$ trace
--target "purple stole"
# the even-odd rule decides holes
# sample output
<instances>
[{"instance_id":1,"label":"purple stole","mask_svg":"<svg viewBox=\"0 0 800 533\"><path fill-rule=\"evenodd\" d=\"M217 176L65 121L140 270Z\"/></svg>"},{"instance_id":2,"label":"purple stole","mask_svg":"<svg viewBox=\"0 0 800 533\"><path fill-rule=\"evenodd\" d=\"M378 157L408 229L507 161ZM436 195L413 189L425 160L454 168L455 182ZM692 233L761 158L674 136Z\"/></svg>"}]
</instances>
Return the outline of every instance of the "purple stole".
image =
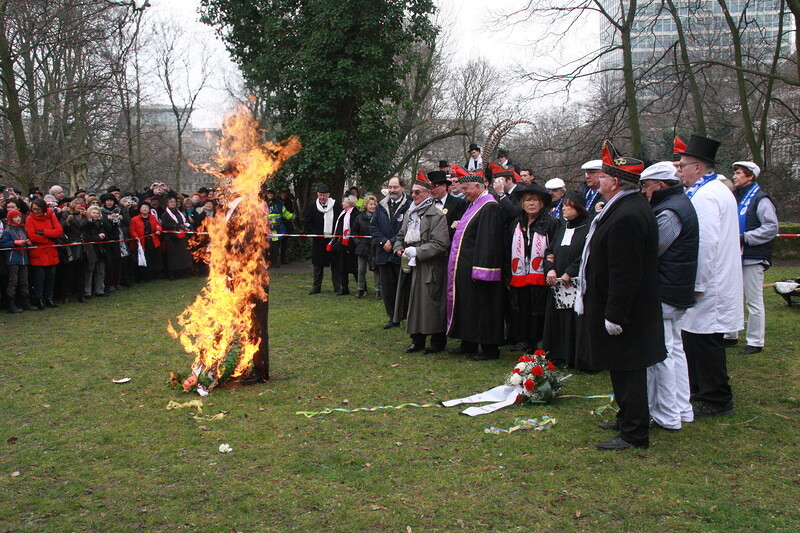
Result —
<instances>
[{"instance_id":1,"label":"purple stole","mask_svg":"<svg viewBox=\"0 0 800 533\"><path fill-rule=\"evenodd\" d=\"M482 207L488 203L496 201L491 194L485 194L469 206L460 220L452 239L452 243L448 263L447 290L447 330L449 332L452 318L455 295L455 273L459 257L461 242L464 233L472 218L479 212Z\"/></svg>"}]
</instances>

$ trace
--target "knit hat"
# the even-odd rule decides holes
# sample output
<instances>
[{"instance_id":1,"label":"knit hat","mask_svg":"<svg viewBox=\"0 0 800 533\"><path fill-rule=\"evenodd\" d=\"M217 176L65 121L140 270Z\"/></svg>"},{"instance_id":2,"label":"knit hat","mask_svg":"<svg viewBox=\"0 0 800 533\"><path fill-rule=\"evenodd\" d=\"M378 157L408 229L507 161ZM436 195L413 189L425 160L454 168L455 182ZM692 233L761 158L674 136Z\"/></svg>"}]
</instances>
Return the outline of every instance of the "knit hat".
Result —
<instances>
[{"instance_id":1,"label":"knit hat","mask_svg":"<svg viewBox=\"0 0 800 533\"><path fill-rule=\"evenodd\" d=\"M16 216L22 217L22 213L18 210L14 209L10 210L9 210L6 217L10 224L11 223L12 223L13 218L18 217Z\"/></svg>"}]
</instances>

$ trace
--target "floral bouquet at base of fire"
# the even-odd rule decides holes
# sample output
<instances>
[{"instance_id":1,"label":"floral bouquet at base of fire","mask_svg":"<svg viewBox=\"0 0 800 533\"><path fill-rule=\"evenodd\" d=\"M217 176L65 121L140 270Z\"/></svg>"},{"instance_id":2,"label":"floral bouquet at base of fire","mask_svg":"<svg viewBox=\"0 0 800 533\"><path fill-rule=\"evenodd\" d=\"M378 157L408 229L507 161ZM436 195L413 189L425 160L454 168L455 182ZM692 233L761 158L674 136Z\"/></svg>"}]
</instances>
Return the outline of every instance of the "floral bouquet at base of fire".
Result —
<instances>
[{"instance_id":1,"label":"floral bouquet at base of fire","mask_svg":"<svg viewBox=\"0 0 800 533\"><path fill-rule=\"evenodd\" d=\"M197 364L193 367L191 373L171 372L169 381L167 383L168 386L175 389L181 389L185 392L196 392L201 396L206 397L211 390L228 379L233 373L238 357L238 351L233 349L220 364L217 370L212 369L204 370L201 365Z\"/></svg>"},{"instance_id":2,"label":"floral bouquet at base of fire","mask_svg":"<svg viewBox=\"0 0 800 533\"><path fill-rule=\"evenodd\" d=\"M555 398L562 386L565 376L557 370L554 364L546 359L546 352L538 350L531 355L524 355L518 359L518 363L507 380L507 385L523 388L519 395L521 403L549 403Z\"/></svg>"}]
</instances>

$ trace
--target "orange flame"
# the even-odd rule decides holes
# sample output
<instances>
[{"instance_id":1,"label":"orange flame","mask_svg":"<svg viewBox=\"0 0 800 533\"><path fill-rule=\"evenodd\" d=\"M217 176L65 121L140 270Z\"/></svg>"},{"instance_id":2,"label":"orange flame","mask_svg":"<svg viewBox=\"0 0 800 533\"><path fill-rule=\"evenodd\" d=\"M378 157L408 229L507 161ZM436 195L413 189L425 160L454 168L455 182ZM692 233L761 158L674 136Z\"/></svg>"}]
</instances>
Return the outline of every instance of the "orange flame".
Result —
<instances>
[{"instance_id":1,"label":"orange flame","mask_svg":"<svg viewBox=\"0 0 800 533\"><path fill-rule=\"evenodd\" d=\"M168 323L168 332L180 341L185 351L196 356L192 367L195 373L206 372L218 378L223 374L220 366L233 348L239 346L239 354L232 377L241 376L248 371L261 342L260 329L254 320L253 309L261 302L267 302L269 281L267 253L271 234L268 219L268 207L259 194L266 180L273 177L285 160L298 152L301 146L298 137L291 137L280 144L263 142L257 122L246 108L241 107L226 117L215 160L216 168L210 170L222 192L222 208L213 219L207 219L203 229L208 232L207 260L209 267L208 281L195 300L176 318L180 332Z\"/></svg>"}]
</instances>

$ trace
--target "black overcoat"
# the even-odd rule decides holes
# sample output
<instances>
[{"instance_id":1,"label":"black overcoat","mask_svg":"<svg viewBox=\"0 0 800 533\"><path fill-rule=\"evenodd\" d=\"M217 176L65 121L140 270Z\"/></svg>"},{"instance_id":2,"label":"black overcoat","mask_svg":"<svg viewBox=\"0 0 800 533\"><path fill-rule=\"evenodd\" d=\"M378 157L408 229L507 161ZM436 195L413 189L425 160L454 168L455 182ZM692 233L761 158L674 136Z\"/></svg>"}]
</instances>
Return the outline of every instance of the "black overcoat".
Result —
<instances>
[{"instance_id":1,"label":"black overcoat","mask_svg":"<svg viewBox=\"0 0 800 533\"><path fill-rule=\"evenodd\" d=\"M324 234L324 214L317 209L317 201L312 199L309 203L304 216L304 222L308 233L315 234ZM319 267L326 267L330 265L330 252L326 251L326 246L330 242L330 238L312 238L312 265ZM329 198L328 202L334 202L333 213L333 222L331 228L331 232L342 209L341 203Z\"/></svg>"},{"instance_id":2,"label":"black overcoat","mask_svg":"<svg viewBox=\"0 0 800 533\"><path fill-rule=\"evenodd\" d=\"M605 207L605 213L597 222L595 230L589 242L589 256L585 267L586 291L584 296L583 341L588 361L593 368L620 371L626 371L642 369L664 360L666 356L659 291L657 258L658 242L658 229L654 214L645 197L637 192L623 197ZM614 336L608 334L605 327L605 319L622 326L622 334Z\"/></svg>"}]
</instances>

